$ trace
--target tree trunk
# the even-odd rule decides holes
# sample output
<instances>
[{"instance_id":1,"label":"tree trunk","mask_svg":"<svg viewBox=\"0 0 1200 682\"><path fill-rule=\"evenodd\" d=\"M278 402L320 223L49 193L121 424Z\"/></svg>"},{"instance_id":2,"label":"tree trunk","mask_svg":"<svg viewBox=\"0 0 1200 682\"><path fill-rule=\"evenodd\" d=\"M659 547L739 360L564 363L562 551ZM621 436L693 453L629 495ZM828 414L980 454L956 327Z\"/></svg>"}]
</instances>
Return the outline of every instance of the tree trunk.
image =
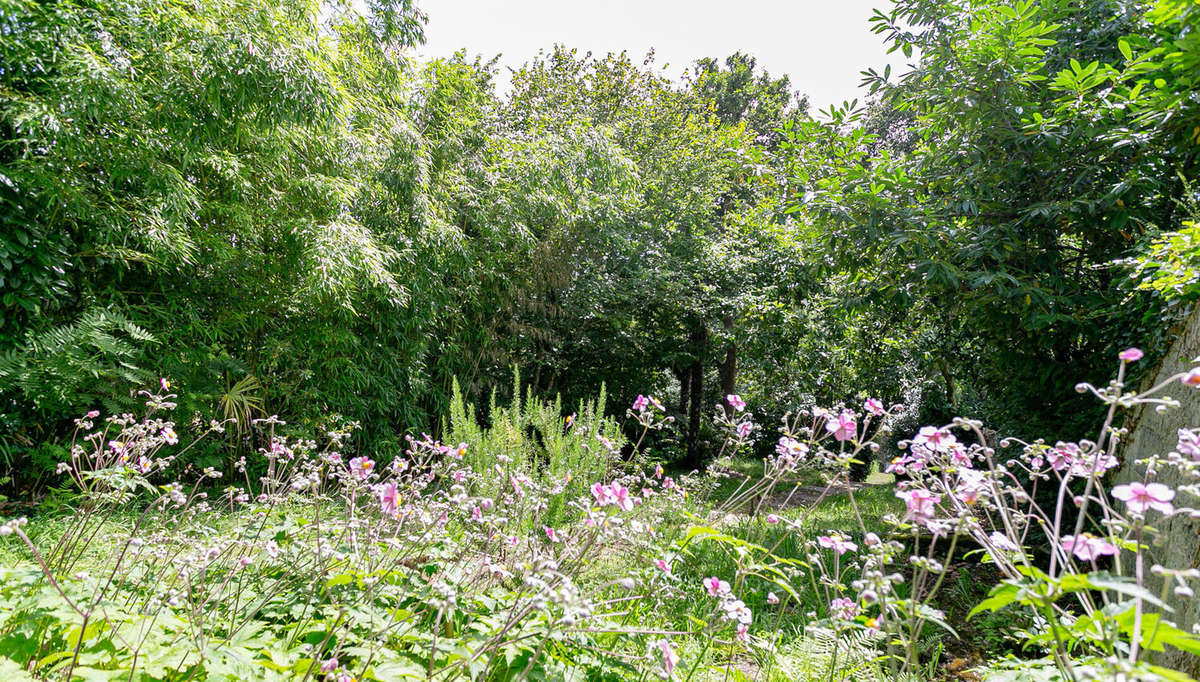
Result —
<instances>
[{"instance_id":1,"label":"tree trunk","mask_svg":"<svg viewBox=\"0 0 1200 682\"><path fill-rule=\"evenodd\" d=\"M702 445L700 439L701 416L704 403L704 367L703 360L708 339L708 331L703 321L699 319L694 326L689 339L695 356L695 361L689 369L691 396L688 413L687 450L687 462L689 468L699 468L702 463Z\"/></svg>"},{"instance_id":2,"label":"tree trunk","mask_svg":"<svg viewBox=\"0 0 1200 682\"><path fill-rule=\"evenodd\" d=\"M688 415L688 408L690 392L690 383L691 375L687 368L671 368L680 385L678 401L678 410L680 414Z\"/></svg>"},{"instance_id":3,"label":"tree trunk","mask_svg":"<svg viewBox=\"0 0 1200 682\"><path fill-rule=\"evenodd\" d=\"M1123 464L1116 476L1115 484L1144 479L1144 466L1136 465L1136 460L1153 455L1164 455L1177 449L1178 429L1200 427L1200 391L1176 384L1168 389L1168 395L1181 401L1181 407L1160 413L1151 406L1140 406L1130 416L1127 426L1132 425L1131 433L1121 453ZM1170 569L1200 568L1200 521L1182 516L1177 516L1165 522L1155 520L1155 526L1162 532L1161 543L1152 543L1147 554L1147 565L1159 564ZM1180 334L1162 362L1155 376L1147 378L1142 391L1196 365L1191 360L1200 355L1200 305L1193 310ZM1167 646L1166 651L1154 655L1154 663L1183 672L1193 677L1200 677L1200 657ZM1167 602L1175 608L1174 614L1166 614L1181 630L1190 631L1193 625L1200 622L1200 598L1182 599L1172 597L1169 590ZM1153 480L1176 488L1184 482L1176 469L1163 467ZM1162 582L1157 576L1148 575L1148 590L1155 595L1161 594ZM1121 553L1129 568L1125 575L1132 573L1132 557L1127 553Z\"/></svg>"},{"instance_id":4,"label":"tree trunk","mask_svg":"<svg viewBox=\"0 0 1200 682\"><path fill-rule=\"evenodd\" d=\"M737 355L737 347L732 335L734 324L732 316L726 316L723 320L723 327L729 339L726 346L725 357L720 369L721 389L721 397L736 393ZM732 406L728 405L726 401L722 401L728 415L732 415Z\"/></svg>"}]
</instances>

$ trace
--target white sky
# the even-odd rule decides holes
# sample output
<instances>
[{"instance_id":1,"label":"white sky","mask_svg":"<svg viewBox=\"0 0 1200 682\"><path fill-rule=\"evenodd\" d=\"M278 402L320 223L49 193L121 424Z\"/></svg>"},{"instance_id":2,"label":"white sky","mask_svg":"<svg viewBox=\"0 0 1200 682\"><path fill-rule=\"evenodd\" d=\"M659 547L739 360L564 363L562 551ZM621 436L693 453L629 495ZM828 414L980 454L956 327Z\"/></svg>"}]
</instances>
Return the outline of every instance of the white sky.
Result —
<instances>
[{"instance_id":1,"label":"white sky","mask_svg":"<svg viewBox=\"0 0 1200 682\"><path fill-rule=\"evenodd\" d=\"M417 5L428 14L427 44L417 52L426 57L448 56L464 47L469 57L502 54L499 65L516 67L556 42L598 55L625 50L638 62L650 47L655 49L657 65L669 64L666 74L676 79L696 59L707 56L720 59L739 50L757 57L759 66L775 76L787 73L794 88L809 95L814 111L862 95L858 92L859 72L870 66L880 69L891 62L893 74L903 73L906 60L899 51L887 56L881 37L870 32L868 21L874 6L888 11L890 0L721 0L418 0ZM501 84L507 84L506 69L501 69Z\"/></svg>"}]
</instances>

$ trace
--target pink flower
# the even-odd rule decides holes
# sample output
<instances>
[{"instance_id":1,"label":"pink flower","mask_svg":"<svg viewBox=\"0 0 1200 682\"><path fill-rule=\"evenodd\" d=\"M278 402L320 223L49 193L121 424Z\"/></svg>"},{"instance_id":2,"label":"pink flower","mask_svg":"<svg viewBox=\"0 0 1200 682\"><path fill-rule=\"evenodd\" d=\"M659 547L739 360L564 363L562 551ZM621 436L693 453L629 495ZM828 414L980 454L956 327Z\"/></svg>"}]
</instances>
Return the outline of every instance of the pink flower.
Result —
<instances>
[{"instance_id":1,"label":"pink flower","mask_svg":"<svg viewBox=\"0 0 1200 682\"><path fill-rule=\"evenodd\" d=\"M769 592L766 599L766 602L771 605L775 605L779 603L779 599L777 595L773 592Z\"/></svg>"},{"instance_id":2,"label":"pink flower","mask_svg":"<svg viewBox=\"0 0 1200 682\"><path fill-rule=\"evenodd\" d=\"M787 436L782 436L779 440L775 449L776 453L781 457L800 458L808 454L809 448L806 444Z\"/></svg>"},{"instance_id":3,"label":"pink flower","mask_svg":"<svg viewBox=\"0 0 1200 682\"><path fill-rule=\"evenodd\" d=\"M99 416L100 412L96 410L92 410L86 413L85 417L89 419L93 419Z\"/></svg>"},{"instance_id":4,"label":"pink flower","mask_svg":"<svg viewBox=\"0 0 1200 682\"><path fill-rule=\"evenodd\" d=\"M666 560L660 558L655 560L654 563L655 567L667 574L670 574L671 572L670 566Z\"/></svg>"},{"instance_id":5,"label":"pink flower","mask_svg":"<svg viewBox=\"0 0 1200 682\"><path fill-rule=\"evenodd\" d=\"M632 408L634 411L641 412L645 412L649 404L649 399L645 396L639 394L633 403Z\"/></svg>"},{"instance_id":6,"label":"pink flower","mask_svg":"<svg viewBox=\"0 0 1200 682\"><path fill-rule=\"evenodd\" d=\"M1117 466L1118 462L1114 457L1103 452L1086 455L1076 443L1058 441L1055 446L1047 452L1047 460L1051 468L1058 472L1067 471L1070 475L1081 476L1101 475L1109 469Z\"/></svg>"},{"instance_id":7,"label":"pink flower","mask_svg":"<svg viewBox=\"0 0 1200 682\"><path fill-rule=\"evenodd\" d=\"M923 446L931 451L940 452L946 452L957 446L957 438L946 429L941 429L931 426L920 427L917 435L913 439L913 444Z\"/></svg>"},{"instance_id":8,"label":"pink flower","mask_svg":"<svg viewBox=\"0 0 1200 682\"><path fill-rule=\"evenodd\" d=\"M558 542L560 541L556 534L556 532L554 528L547 526L543 526L543 529L548 539L552 542Z\"/></svg>"},{"instance_id":9,"label":"pink flower","mask_svg":"<svg viewBox=\"0 0 1200 682\"><path fill-rule=\"evenodd\" d=\"M601 507L607 506L615 502L615 497L609 487L598 482L594 482L590 488L597 504Z\"/></svg>"},{"instance_id":10,"label":"pink flower","mask_svg":"<svg viewBox=\"0 0 1200 682\"><path fill-rule=\"evenodd\" d=\"M727 394L726 399L736 412L742 412L745 410L746 404L737 394Z\"/></svg>"},{"instance_id":11,"label":"pink flower","mask_svg":"<svg viewBox=\"0 0 1200 682\"><path fill-rule=\"evenodd\" d=\"M1020 548L1005 535L999 532L994 532L988 537L993 546L997 549L1005 551L1019 551Z\"/></svg>"},{"instance_id":12,"label":"pink flower","mask_svg":"<svg viewBox=\"0 0 1200 682\"><path fill-rule=\"evenodd\" d=\"M108 446L112 449L114 454L117 455L117 460L123 464L130 462L131 458L131 453L129 449L129 444L116 441L109 441Z\"/></svg>"},{"instance_id":13,"label":"pink flower","mask_svg":"<svg viewBox=\"0 0 1200 682\"><path fill-rule=\"evenodd\" d=\"M768 524L774 525L779 523L780 519L777 515L773 514L767 514L766 520Z\"/></svg>"},{"instance_id":14,"label":"pink flower","mask_svg":"<svg viewBox=\"0 0 1200 682\"><path fill-rule=\"evenodd\" d=\"M715 597L730 593L731 588L729 582L713 577L703 579L702 583L710 596Z\"/></svg>"},{"instance_id":15,"label":"pink flower","mask_svg":"<svg viewBox=\"0 0 1200 682\"><path fill-rule=\"evenodd\" d=\"M739 624L736 629L736 638L740 641L744 642L748 640L748 625L744 624Z\"/></svg>"},{"instance_id":16,"label":"pink flower","mask_svg":"<svg viewBox=\"0 0 1200 682\"><path fill-rule=\"evenodd\" d=\"M1176 450L1181 455L1189 457L1196 461L1200 461L1200 438L1196 431L1185 429L1179 429L1177 433L1178 437L1178 441Z\"/></svg>"},{"instance_id":17,"label":"pink flower","mask_svg":"<svg viewBox=\"0 0 1200 682\"><path fill-rule=\"evenodd\" d=\"M281 457L289 460L293 459L294 455L293 451L281 442L273 441L270 446L269 452L267 453L269 457Z\"/></svg>"},{"instance_id":18,"label":"pink flower","mask_svg":"<svg viewBox=\"0 0 1200 682\"><path fill-rule=\"evenodd\" d=\"M830 605L831 613L836 617L845 620L852 620L859 611L859 606L855 601L848 598L839 598L831 600Z\"/></svg>"},{"instance_id":19,"label":"pink flower","mask_svg":"<svg viewBox=\"0 0 1200 682\"><path fill-rule=\"evenodd\" d=\"M165 378L160 378L160 386L163 391L169 390L171 386L171 382Z\"/></svg>"},{"instance_id":20,"label":"pink flower","mask_svg":"<svg viewBox=\"0 0 1200 682\"><path fill-rule=\"evenodd\" d=\"M352 474L359 478L366 478L373 470L375 464L374 460L366 457L355 457L350 460L348 464Z\"/></svg>"},{"instance_id":21,"label":"pink flower","mask_svg":"<svg viewBox=\"0 0 1200 682\"><path fill-rule=\"evenodd\" d=\"M1080 454L1079 446L1074 443L1064 443L1059 441L1056 446L1047 452L1047 460L1051 468L1060 472L1068 469L1073 466Z\"/></svg>"},{"instance_id":22,"label":"pink flower","mask_svg":"<svg viewBox=\"0 0 1200 682\"><path fill-rule=\"evenodd\" d=\"M1191 370L1180 378L1181 383L1190 387L1200 387L1200 366Z\"/></svg>"},{"instance_id":23,"label":"pink flower","mask_svg":"<svg viewBox=\"0 0 1200 682\"><path fill-rule=\"evenodd\" d=\"M167 427L162 430L160 435L165 442L172 445L178 443L178 437L175 431L171 427Z\"/></svg>"},{"instance_id":24,"label":"pink flower","mask_svg":"<svg viewBox=\"0 0 1200 682\"><path fill-rule=\"evenodd\" d=\"M973 505L989 490L983 473L972 469L962 469L958 471L959 483L955 492L954 496L966 505Z\"/></svg>"},{"instance_id":25,"label":"pink flower","mask_svg":"<svg viewBox=\"0 0 1200 682\"><path fill-rule=\"evenodd\" d=\"M1124 362L1135 362L1144 357L1143 351L1135 347L1131 347L1119 353L1119 358Z\"/></svg>"},{"instance_id":26,"label":"pink flower","mask_svg":"<svg viewBox=\"0 0 1200 682\"><path fill-rule=\"evenodd\" d=\"M376 489L376 493L379 500L382 512L393 517L398 515L401 498L397 484L394 481L381 485Z\"/></svg>"},{"instance_id":27,"label":"pink flower","mask_svg":"<svg viewBox=\"0 0 1200 682\"><path fill-rule=\"evenodd\" d=\"M1063 549L1070 551L1081 560L1092 561L1098 557L1116 555L1118 551L1114 545L1101 538L1085 533L1077 539L1075 536L1069 535L1063 537L1061 541Z\"/></svg>"},{"instance_id":28,"label":"pink flower","mask_svg":"<svg viewBox=\"0 0 1200 682\"><path fill-rule=\"evenodd\" d=\"M1158 483L1143 484L1139 482L1134 482L1129 484L1117 486L1112 490L1112 497L1124 501L1129 510L1135 513L1144 514L1147 509L1152 508L1169 515L1173 510L1173 505L1169 502L1175 497L1175 492L1165 485Z\"/></svg>"},{"instance_id":29,"label":"pink flower","mask_svg":"<svg viewBox=\"0 0 1200 682\"><path fill-rule=\"evenodd\" d=\"M951 462L956 466L970 468L972 464L972 458L969 452L960 445L962 444L956 444L950 451Z\"/></svg>"},{"instance_id":30,"label":"pink flower","mask_svg":"<svg viewBox=\"0 0 1200 682\"><path fill-rule=\"evenodd\" d=\"M932 519L935 512L935 505L941 502L941 496L922 489L913 489L905 491L896 491L895 496L905 501L907 510L906 518L917 523L926 523Z\"/></svg>"},{"instance_id":31,"label":"pink flower","mask_svg":"<svg viewBox=\"0 0 1200 682\"><path fill-rule=\"evenodd\" d=\"M848 551L857 551L857 545L843 538L836 534L829 536L819 536L817 541L820 546L829 549L833 549L836 554L840 556Z\"/></svg>"},{"instance_id":32,"label":"pink flower","mask_svg":"<svg viewBox=\"0 0 1200 682\"><path fill-rule=\"evenodd\" d=\"M877 417L883 416L886 412L882 401L875 398L868 398L863 404L863 408L867 413Z\"/></svg>"},{"instance_id":33,"label":"pink flower","mask_svg":"<svg viewBox=\"0 0 1200 682\"><path fill-rule=\"evenodd\" d=\"M738 622L744 625L749 625L753 620L753 613L745 603L741 600L732 598L732 595L727 595L721 604L721 608L724 612L724 616L726 619Z\"/></svg>"},{"instance_id":34,"label":"pink flower","mask_svg":"<svg viewBox=\"0 0 1200 682\"><path fill-rule=\"evenodd\" d=\"M1117 467L1120 462L1114 457L1104 452L1094 453L1084 458L1071 468L1071 473L1080 476L1090 476L1094 474L1101 477L1107 470Z\"/></svg>"},{"instance_id":35,"label":"pink flower","mask_svg":"<svg viewBox=\"0 0 1200 682\"><path fill-rule=\"evenodd\" d=\"M523 486L531 482L529 478L523 474L517 474L510 477L510 483L516 496L520 499L524 499L525 493Z\"/></svg>"},{"instance_id":36,"label":"pink flower","mask_svg":"<svg viewBox=\"0 0 1200 682\"><path fill-rule=\"evenodd\" d=\"M663 475L664 470L661 464L656 464L654 476L657 478L661 479Z\"/></svg>"},{"instance_id":37,"label":"pink flower","mask_svg":"<svg viewBox=\"0 0 1200 682\"><path fill-rule=\"evenodd\" d=\"M595 482L591 487L591 491L600 507L614 505L625 511L631 511L634 506L634 499L629 490L618 482L614 481L607 486Z\"/></svg>"},{"instance_id":38,"label":"pink flower","mask_svg":"<svg viewBox=\"0 0 1200 682\"><path fill-rule=\"evenodd\" d=\"M651 650L658 650L661 656L661 664L666 677L669 678L673 675L673 672L680 659L678 655L671 646L668 640L661 639L651 643Z\"/></svg>"},{"instance_id":39,"label":"pink flower","mask_svg":"<svg viewBox=\"0 0 1200 682\"><path fill-rule=\"evenodd\" d=\"M741 439L746 439L750 434L754 427L754 426L751 422L747 421L737 425L736 430L736 435Z\"/></svg>"},{"instance_id":40,"label":"pink flower","mask_svg":"<svg viewBox=\"0 0 1200 682\"><path fill-rule=\"evenodd\" d=\"M855 422L853 413L848 410L843 410L838 416L830 419L826 422L825 427L826 431L832 434L835 439L839 441L846 441L852 439L855 434L857 426Z\"/></svg>"},{"instance_id":41,"label":"pink flower","mask_svg":"<svg viewBox=\"0 0 1200 682\"><path fill-rule=\"evenodd\" d=\"M340 666L337 657L332 657L321 662L320 670L324 673L329 673L334 671Z\"/></svg>"}]
</instances>

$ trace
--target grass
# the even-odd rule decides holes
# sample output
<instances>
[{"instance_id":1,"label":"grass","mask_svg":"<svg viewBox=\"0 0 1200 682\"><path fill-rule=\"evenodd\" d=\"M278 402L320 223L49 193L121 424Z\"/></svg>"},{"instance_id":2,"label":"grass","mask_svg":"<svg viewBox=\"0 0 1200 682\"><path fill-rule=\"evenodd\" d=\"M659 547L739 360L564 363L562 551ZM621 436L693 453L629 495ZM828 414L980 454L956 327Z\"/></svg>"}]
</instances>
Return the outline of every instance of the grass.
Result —
<instances>
[{"instance_id":1,"label":"grass","mask_svg":"<svg viewBox=\"0 0 1200 682\"><path fill-rule=\"evenodd\" d=\"M838 641L836 648L828 633L810 628L813 620L828 617L830 597L846 594L857 573L849 568L840 574L840 586L798 582L790 599L768 569L784 562L834 561L833 552L815 546L817 536L836 533L862 545L864 530L881 534L887 531L886 516L903 513L903 503L894 496L894 478L876 471L853 493L842 488L829 490L817 506L809 504L824 488L818 473L805 470L787 477L767 502L780 502L793 490L803 493L781 508L763 507L761 515L751 516L740 510L722 514L712 512L747 479L752 483L762 476L761 462L735 460L722 463L729 476L718 480L707 495L689 497L683 508L657 512L662 516L638 516L638 523L660 525L663 533L677 537L696 527L711 527L713 535L683 544L685 556L673 562L673 574L653 593L629 602L628 610L615 612L614 621L619 627L668 632L695 632L698 623L713 621L716 602L701 589L701 581L709 576L741 577L735 592L757 616L752 633L764 646L734 646L714 637L678 637L674 640L685 664L696 670L696 680L826 680L833 664L850 679L867 679L869 658L876 649L870 642ZM647 585L657 583L645 557L654 546L640 543L636 533L621 544L589 556L578 585L599 600L624 600L630 595L611 585L614 576L644 572ZM70 570L102 570L102 560L136 523L135 512L124 508L98 520L86 534L93 538ZM51 546L74 525L68 509L61 506L33 516L27 533L39 548ZM203 533L210 537L235 534L248 515L219 508L206 512ZM594 645L631 660L645 655L643 642L617 634L596 636ZM980 597L972 583L960 574L949 593L956 603L947 612L959 619ZM1001 631L1007 624L1002 619L967 632L984 640L974 648L1001 652ZM12 537L0 540L0 567L31 562L32 555ZM312 514L313 507L276 507L271 517L300 520ZM767 600L772 591L784 597L782 606L772 606ZM772 524L765 517L769 511L785 521Z\"/></svg>"}]
</instances>

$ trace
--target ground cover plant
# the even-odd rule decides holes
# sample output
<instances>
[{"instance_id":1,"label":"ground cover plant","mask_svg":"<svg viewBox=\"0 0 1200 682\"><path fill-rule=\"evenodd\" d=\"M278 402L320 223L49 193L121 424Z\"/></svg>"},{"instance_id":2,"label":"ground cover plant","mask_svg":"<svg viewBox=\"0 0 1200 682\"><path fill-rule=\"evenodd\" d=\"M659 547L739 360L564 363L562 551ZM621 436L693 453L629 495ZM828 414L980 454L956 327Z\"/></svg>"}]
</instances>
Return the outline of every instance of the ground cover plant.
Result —
<instances>
[{"instance_id":1,"label":"ground cover plant","mask_svg":"<svg viewBox=\"0 0 1200 682\"><path fill-rule=\"evenodd\" d=\"M931 629L958 635L937 601L951 565L967 549L995 567L996 582L969 615L1011 608L1028 615L1020 632L1026 668L1053 667L1062 679L1187 678L1152 664L1147 654L1169 647L1200 653L1200 638L1172 624L1170 597L1191 598L1196 569L1145 565L1143 554L1163 516L1195 513L1200 464L1197 430L1180 431L1178 451L1146 459L1144 480L1108 487L1104 481L1123 431L1111 425L1119 410L1139 404L1174 405L1165 389L1200 387L1200 367L1139 394L1125 388L1124 373L1142 352L1128 349L1115 379L1103 387L1079 385L1109 407L1096 441L989 444L978 422L921 427L885 470L904 479L869 493L849 480L850 464L878 446L893 412L878 401L802 410L783 418L761 474L732 483L719 458L709 474L669 475L637 442L625 457L612 423L592 409L546 424L546 405L525 403L494 410L499 420L458 444L413 437L391 462L342 455L348 432L326 432L319 443L276 436L277 418L258 420L271 444L237 463L235 481L210 468L180 479L174 461L196 443L227 428L221 421L202 426L196 441L182 443L171 413L177 406L168 380L144 396L145 416L88 414L80 419L70 458L59 467L66 511L4 521L4 580L0 588L0 651L8 674L50 679L647 679L929 679L941 673L929 647ZM730 456L767 434L733 393L715 415ZM639 396L625 416L645 435L670 425L657 398ZM849 510L833 528L820 510L835 494ZM1186 483L1173 490L1154 479L1167 466L1182 471ZM1159 595L1145 589L1150 571L1169 577ZM547 444L533 449L523 430L536 424ZM1054 507L1040 507L1037 486L1053 489ZM791 507L790 498L818 489L816 499Z\"/></svg>"}]
</instances>

